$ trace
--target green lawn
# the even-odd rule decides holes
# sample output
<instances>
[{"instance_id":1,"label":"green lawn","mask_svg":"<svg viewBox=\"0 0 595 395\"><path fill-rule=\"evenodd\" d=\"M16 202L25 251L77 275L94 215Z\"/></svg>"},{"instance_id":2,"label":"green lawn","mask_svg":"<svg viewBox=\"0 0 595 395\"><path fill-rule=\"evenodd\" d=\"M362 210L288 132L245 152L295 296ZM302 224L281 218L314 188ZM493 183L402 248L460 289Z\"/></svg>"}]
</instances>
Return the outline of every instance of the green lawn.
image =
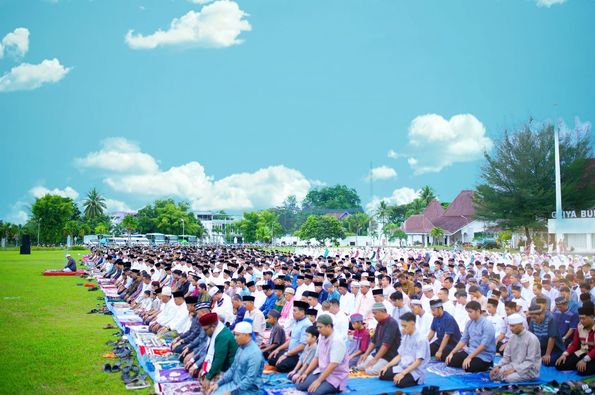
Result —
<instances>
[{"instance_id":1,"label":"green lawn","mask_svg":"<svg viewBox=\"0 0 595 395\"><path fill-rule=\"evenodd\" d=\"M48 268L62 268L65 262L64 251L32 251L31 255L19 255L18 251L0 251L0 356L0 394L82 393L87 394L148 393L153 392L148 390L128 391L121 381L119 373L102 373L104 363L112 363L116 360L103 358L102 354L111 350L110 346L105 345L106 341L116 339L112 334L116 330L103 330L103 326L114 321L110 315L85 314L101 302L95 299L102 295L101 291L88 292L86 288L75 284L85 282L79 277L43 277L40 272ZM78 261L85 251L72 251L72 255Z\"/></svg>"}]
</instances>

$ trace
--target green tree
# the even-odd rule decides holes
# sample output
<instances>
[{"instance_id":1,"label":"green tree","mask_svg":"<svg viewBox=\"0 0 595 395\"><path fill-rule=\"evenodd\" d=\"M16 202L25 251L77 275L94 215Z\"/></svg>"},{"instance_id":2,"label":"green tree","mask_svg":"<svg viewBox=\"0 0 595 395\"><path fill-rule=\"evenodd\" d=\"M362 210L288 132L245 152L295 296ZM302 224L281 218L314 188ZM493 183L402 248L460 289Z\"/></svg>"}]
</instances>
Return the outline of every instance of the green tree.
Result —
<instances>
[{"instance_id":1,"label":"green tree","mask_svg":"<svg viewBox=\"0 0 595 395\"><path fill-rule=\"evenodd\" d=\"M419 198L424 202L425 206L429 205L429 204L432 200L436 198L435 194L433 190L430 186L426 185L420 189Z\"/></svg>"},{"instance_id":2,"label":"green tree","mask_svg":"<svg viewBox=\"0 0 595 395\"><path fill-rule=\"evenodd\" d=\"M322 213L328 210L349 210L362 211L360 198L355 189L342 185L336 185L332 187L326 187L318 189L314 189L310 190L302 202L302 206L305 211L315 213Z\"/></svg>"},{"instance_id":3,"label":"green tree","mask_svg":"<svg viewBox=\"0 0 595 395\"><path fill-rule=\"evenodd\" d=\"M481 170L482 184L478 185L474 194L477 216L483 219L496 221L506 229L524 229L528 244L531 240L531 229L543 228L546 220L555 209L554 140L554 127L550 122L536 127L531 120L520 129L510 132L506 131L501 141L496 143L494 155L485 153L486 162ZM562 201L565 208L581 208L592 207L595 203L595 168L587 166L592 154L588 131L578 128L573 131L560 134L560 156L562 191Z\"/></svg>"},{"instance_id":4,"label":"green tree","mask_svg":"<svg viewBox=\"0 0 595 395\"><path fill-rule=\"evenodd\" d=\"M195 235L200 238L204 236L206 232L202 224L190 210L190 205L186 202L181 202L177 203L172 199L166 199L164 200L157 200L153 203L139 210L136 216L137 224L136 229L143 233L159 233L181 235L183 231L187 235Z\"/></svg>"},{"instance_id":5,"label":"green tree","mask_svg":"<svg viewBox=\"0 0 595 395\"><path fill-rule=\"evenodd\" d=\"M257 212L244 212L243 217L239 224L239 228L241 232L243 239L245 243L252 243L257 241L257 235L259 216Z\"/></svg>"},{"instance_id":6,"label":"green tree","mask_svg":"<svg viewBox=\"0 0 595 395\"><path fill-rule=\"evenodd\" d=\"M133 230L137 229L138 225L138 220L137 222L136 216L132 215L129 214L124 217L122 221L122 226L126 229L128 234L131 234Z\"/></svg>"},{"instance_id":7,"label":"green tree","mask_svg":"<svg viewBox=\"0 0 595 395\"><path fill-rule=\"evenodd\" d=\"M429 234L432 238L433 239L433 243L436 244L436 240L438 239L440 245L441 243L440 239L444 236L444 231L442 228L438 227L433 227Z\"/></svg>"},{"instance_id":8,"label":"green tree","mask_svg":"<svg viewBox=\"0 0 595 395\"><path fill-rule=\"evenodd\" d=\"M96 188L93 188L88 192L87 197L83 203L84 210L84 214L87 219L94 219L104 215L104 212L107 208L104 197L103 197L97 192Z\"/></svg>"},{"instance_id":9,"label":"green tree","mask_svg":"<svg viewBox=\"0 0 595 395\"><path fill-rule=\"evenodd\" d=\"M37 221L41 220L40 233L40 242L47 243L58 244L64 240L64 233L67 228L69 233L73 225L66 226L68 221L76 220L77 207L72 199L55 195L48 194L36 200L31 209L32 215L30 222L37 224Z\"/></svg>"},{"instance_id":10,"label":"green tree","mask_svg":"<svg viewBox=\"0 0 595 395\"><path fill-rule=\"evenodd\" d=\"M412 215L419 214L423 212L427 205L426 205L425 201L420 198L416 198L411 202L407 205L406 214L406 218L407 218Z\"/></svg>"},{"instance_id":11,"label":"green tree","mask_svg":"<svg viewBox=\"0 0 595 395\"><path fill-rule=\"evenodd\" d=\"M358 212L350 215L341 221L340 221L344 228L347 233L353 235L367 235L370 222L370 217L366 213L362 212Z\"/></svg>"},{"instance_id":12,"label":"green tree","mask_svg":"<svg viewBox=\"0 0 595 395\"><path fill-rule=\"evenodd\" d=\"M107 234L109 231L109 225L108 227L105 223L101 223L97 225L96 225L94 229L95 234Z\"/></svg>"},{"instance_id":13,"label":"green tree","mask_svg":"<svg viewBox=\"0 0 595 395\"><path fill-rule=\"evenodd\" d=\"M345 238L345 232L339 220L333 216L327 215L315 216L311 214L296 233L297 236L304 240L315 239L321 244L328 240L334 243L339 239Z\"/></svg>"},{"instance_id":14,"label":"green tree","mask_svg":"<svg viewBox=\"0 0 595 395\"><path fill-rule=\"evenodd\" d=\"M375 215L379 222L383 225L386 223L388 218L390 214L390 208L387 202L383 200L379 202L379 204L375 211Z\"/></svg>"},{"instance_id":15,"label":"green tree","mask_svg":"<svg viewBox=\"0 0 595 395\"><path fill-rule=\"evenodd\" d=\"M258 211L258 216L256 232L256 240L261 241L267 243L271 243L274 237L278 237L281 236L282 229L277 216L275 213L269 210L264 210L259 212Z\"/></svg>"},{"instance_id":16,"label":"green tree","mask_svg":"<svg viewBox=\"0 0 595 395\"><path fill-rule=\"evenodd\" d=\"M286 198L282 205L275 208L272 210L277 214L282 230L282 234L291 234L297 229L297 225L300 218L300 209L299 204L295 195L291 195Z\"/></svg>"}]
</instances>

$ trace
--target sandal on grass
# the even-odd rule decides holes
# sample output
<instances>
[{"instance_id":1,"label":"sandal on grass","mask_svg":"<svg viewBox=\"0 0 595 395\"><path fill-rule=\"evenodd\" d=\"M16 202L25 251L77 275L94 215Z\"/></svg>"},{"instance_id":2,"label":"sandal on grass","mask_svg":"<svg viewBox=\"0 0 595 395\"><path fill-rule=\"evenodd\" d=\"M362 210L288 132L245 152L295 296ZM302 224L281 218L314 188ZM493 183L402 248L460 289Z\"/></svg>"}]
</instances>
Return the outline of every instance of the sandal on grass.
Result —
<instances>
[{"instance_id":1,"label":"sandal on grass","mask_svg":"<svg viewBox=\"0 0 595 395\"><path fill-rule=\"evenodd\" d=\"M111 373L112 372L112 368L110 364L105 364L103 368L103 371L107 373Z\"/></svg>"},{"instance_id":2,"label":"sandal on grass","mask_svg":"<svg viewBox=\"0 0 595 395\"><path fill-rule=\"evenodd\" d=\"M136 379L130 383L126 384L126 389L133 390L147 388L151 385L144 380L138 379Z\"/></svg>"}]
</instances>

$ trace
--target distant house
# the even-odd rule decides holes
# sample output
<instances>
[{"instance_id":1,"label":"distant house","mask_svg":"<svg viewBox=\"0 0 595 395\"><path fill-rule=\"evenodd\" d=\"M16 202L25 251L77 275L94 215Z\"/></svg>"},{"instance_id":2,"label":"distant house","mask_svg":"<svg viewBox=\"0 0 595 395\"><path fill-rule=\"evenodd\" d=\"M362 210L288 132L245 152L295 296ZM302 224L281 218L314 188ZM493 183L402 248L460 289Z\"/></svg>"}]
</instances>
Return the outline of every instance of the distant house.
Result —
<instances>
[{"instance_id":1,"label":"distant house","mask_svg":"<svg viewBox=\"0 0 595 395\"><path fill-rule=\"evenodd\" d=\"M325 215L328 215L334 217L338 220L342 220L349 216L350 215L349 211L344 210L342 211L330 211L325 213Z\"/></svg>"},{"instance_id":2,"label":"distant house","mask_svg":"<svg viewBox=\"0 0 595 395\"><path fill-rule=\"evenodd\" d=\"M407 245L413 245L417 243L427 246L430 242L430 233L434 227L441 228L444 232L444 236L443 244L450 245L459 242L464 243L472 241L476 233L484 232L489 228L489 224L484 221L475 219L475 211L472 199L473 191L469 190L465 190L461 192L445 210L436 199L432 200L421 214L413 215L406 219L401 228L407 235Z\"/></svg>"}]
</instances>

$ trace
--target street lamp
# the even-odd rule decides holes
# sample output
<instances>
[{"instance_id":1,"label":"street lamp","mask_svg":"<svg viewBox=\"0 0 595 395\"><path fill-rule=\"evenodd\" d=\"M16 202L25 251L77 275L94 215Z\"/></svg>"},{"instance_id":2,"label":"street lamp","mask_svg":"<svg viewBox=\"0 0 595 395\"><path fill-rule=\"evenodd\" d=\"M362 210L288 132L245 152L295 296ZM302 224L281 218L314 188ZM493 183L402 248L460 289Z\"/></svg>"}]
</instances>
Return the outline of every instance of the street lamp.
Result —
<instances>
[{"instance_id":1,"label":"street lamp","mask_svg":"<svg viewBox=\"0 0 595 395\"><path fill-rule=\"evenodd\" d=\"M40 225L42 218L39 218L37 222L38 222L37 237L37 245L39 248L40 238Z\"/></svg>"},{"instance_id":2,"label":"street lamp","mask_svg":"<svg viewBox=\"0 0 595 395\"><path fill-rule=\"evenodd\" d=\"M181 219L183 231L182 234L183 232L182 236L184 240L185 234L185 223L184 219Z\"/></svg>"}]
</instances>

